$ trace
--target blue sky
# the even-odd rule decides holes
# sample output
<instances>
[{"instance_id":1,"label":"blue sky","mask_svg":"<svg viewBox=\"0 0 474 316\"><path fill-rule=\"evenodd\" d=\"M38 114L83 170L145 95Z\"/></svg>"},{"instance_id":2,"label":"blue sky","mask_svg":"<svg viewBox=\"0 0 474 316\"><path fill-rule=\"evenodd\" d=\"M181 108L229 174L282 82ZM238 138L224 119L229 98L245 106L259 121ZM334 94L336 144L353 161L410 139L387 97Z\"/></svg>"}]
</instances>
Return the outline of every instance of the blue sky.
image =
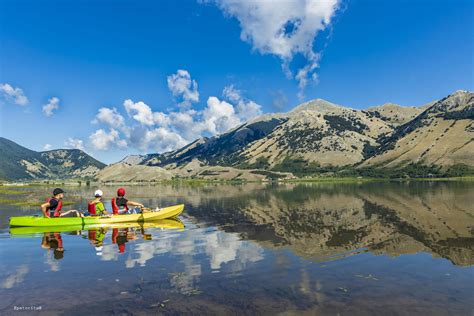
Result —
<instances>
[{"instance_id":1,"label":"blue sky","mask_svg":"<svg viewBox=\"0 0 474 316\"><path fill-rule=\"evenodd\" d=\"M106 163L116 161L128 154L170 150L198 137L217 134L261 113L288 110L305 100L321 98L356 109L391 102L407 105L420 105L445 96L458 89L473 90L474 84L474 2L459 0L343 1L329 0L308 10L312 0L296 1L279 0L269 5L266 1L248 0L236 5L226 0L196 1L0 1L0 135L32 149L80 147Z\"/></svg>"}]
</instances>

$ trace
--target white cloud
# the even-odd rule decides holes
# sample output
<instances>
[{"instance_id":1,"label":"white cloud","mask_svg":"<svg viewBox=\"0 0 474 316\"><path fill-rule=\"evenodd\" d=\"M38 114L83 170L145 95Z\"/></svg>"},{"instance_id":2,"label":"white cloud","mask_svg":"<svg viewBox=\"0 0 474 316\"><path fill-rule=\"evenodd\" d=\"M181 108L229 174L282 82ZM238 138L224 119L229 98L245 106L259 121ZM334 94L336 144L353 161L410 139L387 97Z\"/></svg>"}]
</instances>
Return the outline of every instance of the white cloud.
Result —
<instances>
[{"instance_id":1,"label":"white cloud","mask_svg":"<svg viewBox=\"0 0 474 316\"><path fill-rule=\"evenodd\" d=\"M227 98L230 101L237 104L236 107L236 113L240 120L247 121L256 117L262 114L261 106L253 101L245 99L242 95L241 91L237 89L232 85L225 87L223 91L223 96Z\"/></svg>"},{"instance_id":2,"label":"white cloud","mask_svg":"<svg viewBox=\"0 0 474 316\"><path fill-rule=\"evenodd\" d=\"M200 112L193 109L184 109L167 113L159 112L153 112L151 108L141 101L135 102L129 99L124 102L124 107L134 121L129 123L116 118L117 111L101 108L95 118L93 122L103 122L110 126L115 122L121 122L114 125L126 125L126 128L111 128L109 132L102 128L97 130L89 137L94 148L100 150L107 150L113 147L119 147L132 146L142 151L150 149L162 152L173 150L181 147L202 136L211 136L222 133L243 123L242 118L251 112L260 112L260 106L251 101L243 100L235 107L231 104L216 97L209 97L206 107Z\"/></svg>"},{"instance_id":3,"label":"white cloud","mask_svg":"<svg viewBox=\"0 0 474 316\"><path fill-rule=\"evenodd\" d=\"M126 99L123 104L126 110L128 115L141 124L149 126L154 125L154 117L153 113L151 109L148 105L141 101L135 103L130 99Z\"/></svg>"},{"instance_id":4,"label":"white cloud","mask_svg":"<svg viewBox=\"0 0 474 316\"><path fill-rule=\"evenodd\" d=\"M90 135L90 140L94 148L100 150L105 150L115 147L131 146L143 150L151 149L161 152L177 149L202 136L212 136L223 133L241 124L246 120L261 114L261 107L254 102L243 98L238 90L228 88L226 93L238 93L238 99L234 98L237 103L236 107L230 103L213 96L208 98L206 107L200 111L192 109L184 109L167 113L159 112L153 112L151 108L141 101L135 102L129 99L124 102L124 107L135 122L127 123L124 118L118 119L116 109L100 108L93 122L102 122L110 126L120 126L116 128L111 128L108 133L102 128Z\"/></svg>"},{"instance_id":5,"label":"white cloud","mask_svg":"<svg viewBox=\"0 0 474 316\"><path fill-rule=\"evenodd\" d=\"M248 101L244 102L239 102L237 105L237 113L240 118L244 121L247 121L258 116L262 114L261 107L260 105L252 101Z\"/></svg>"},{"instance_id":6,"label":"white cloud","mask_svg":"<svg viewBox=\"0 0 474 316\"><path fill-rule=\"evenodd\" d=\"M164 113L160 112L154 112L153 115L153 119L155 123L156 124L160 126L165 126L169 124L170 124L170 120L169 116Z\"/></svg>"},{"instance_id":7,"label":"white cloud","mask_svg":"<svg viewBox=\"0 0 474 316\"><path fill-rule=\"evenodd\" d=\"M118 128L123 126L125 122L125 120L123 116L118 112L116 108L111 108L103 107L98 110L98 112L93 121L93 123L101 123L105 124L110 127L114 128Z\"/></svg>"},{"instance_id":8,"label":"white cloud","mask_svg":"<svg viewBox=\"0 0 474 316\"><path fill-rule=\"evenodd\" d=\"M199 97L198 86L196 81L191 79L190 73L186 70L178 70L176 74L173 74L167 77L168 87L172 93L174 97L179 98L182 100L178 105L183 107L187 107L191 105L191 103L199 101Z\"/></svg>"},{"instance_id":9,"label":"white cloud","mask_svg":"<svg viewBox=\"0 0 474 316\"><path fill-rule=\"evenodd\" d=\"M52 149L52 145L48 144L45 144L43 147L43 151L48 151Z\"/></svg>"},{"instance_id":10,"label":"white cloud","mask_svg":"<svg viewBox=\"0 0 474 316\"><path fill-rule=\"evenodd\" d=\"M227 98L230 101L235 103L239 102L242 98L241 95L241 91L237 89L232 85L230 85L223 88L223 96Z\"/></svg>"},{"instance_id":11,"label":"white cloud","mask_svg":"<svg viewBox=\"0 0 474 316\"><path fill-rule=\"evenodd\" d=\"M4 84L0 84L0 91L2 92L3 98L4 98L8 101L21 106L25 106L29 101L27 97L25 95L22 89L17 87L15 88L10 85L10 84L6 83Z\"/></svg>"},{"instance_id":12,"label":"white cloud","mask_svg":"<svg viewBox=\"0 0 474 316\"><path fill-rule=\"evenodd\" d=\"M222 93L229 102L222 100L214 96L209 97L205 108L201 110L180 106L178 110L171 110L167 113L159 112L154 112L150 106L141 101L136 102L130 99L125 100L123 105L128 115L128 118L122 116L117 109L104 107L99 109L92 123L102 123L109 127L109 132L104 128L99 129L89 136L93 148L100 150L107 150L114 147L124 147L129 146L143 151L148 150L154 150L160 152L164 152L177 149L203 136L212 136L223 133L262 113L260 105L242 96L242 92L232 86L227 86ZM176 76L191 80L187 71L179 70L176 74L168 77L168 85L186 87ZM184 100L198 100L198 95L194 97L186 96L186 89L176 88L175 91L181 91ZM197 87L197 83L191 83L191 87Z\"/></svg>"},{"instance_id":13,"label":"white cloud","mask_svg":"<svg viewBox=\"0 0 474 316\"><path fill-rule=\"evenodd\" d=\"M182 111L169 113L169 120L170 124L168 126L174 130L177 133L181 135L183 139L185 139L189 142L201 136L202 131L203 133L203 128L202 124L199 124L200 112L191 109L191 110Z\"/></svg>"},{"instance_id":14,"label":"white cloud","mask_svg":"<svg viewBox=\"0 0 474 316\"><path fill-rule=\"evenodd\" d=\"M107 150L112 147L118 147L122 148L127 146L126 140L121 139L118 131L114 129L110 129L107 133L104 129L100 129L95 131L89 138L91 142L93 147L98 150Z\"/></svg>"},{"instance_id":15,"label":"white cloud","mask_svg":"<svg viewBox=\"0 0 474 316\"><path fill-rule=\"evenodd\" d=\"M219 134L225 132L230 129L237 126L241 123L240 119L236 116L235 111L233 106L225 101L221 101L216 97L210 96L207 101L207 106L203 112L203 119L202 123L205 127L205 130L209 131L212 134Z\"/></svg>"},{"instance_id":16,"label":"white cloud","mask_svg":"<svg viewBox=\"0 0 474 316\"><path fill-rule=\"evenodd\" d=\"M64 143L64 146L65 144L66 148L77 149L84 151L85 149L83 140L79 139L72 138L68 138Z\"/></svg>"},{"instance_id":17,"label":"white cloud","mask_svg":"<svg viewBox=\"0 0 474 316\"><path fill-rule=\"evenodd\" d=\"M144 143L153 148L159 152L165 152L173 150L177 148L185 146L188 142L184 139L177 133L167 128L159 127L154 129L146 131L144 139Z\"/></svg>"},{"instance_id":18,"label":"white cloud","mask_svg":"<svg viewBox=\"0 0 474 316\"><path fill-rule=\"evenodd\" d=\"M299 83L300 90L304 88L310 80L316 79L315 72L320 56L313 48L314 40L318 33L328 27L339 5L340 0L280 0L276 3L272 1L252 0L238 1L232 0L211 0L203 2L214 2L226 14L235 18L239 21L241 29L240 39L251 44L253 49L263 54L272 54L277 56L283 61L282 68L288 76L294 77L289 65L296 55L304 56L307 64L301 68L297 69L295 78Z\"/></svg>"},{"instance_id":19,"label":"white cloud","mask_svg":"<svg viewBox=\"0 0 474 316\"><path fill-rule=\"evenodd\" d=\"M42 110L44 114L48 117L50 117L54 114L53 111L59 109L59 105L60 99L56 97L53 97L49 99L47 104L43 105Z\"/></svg>"}]
</instances>

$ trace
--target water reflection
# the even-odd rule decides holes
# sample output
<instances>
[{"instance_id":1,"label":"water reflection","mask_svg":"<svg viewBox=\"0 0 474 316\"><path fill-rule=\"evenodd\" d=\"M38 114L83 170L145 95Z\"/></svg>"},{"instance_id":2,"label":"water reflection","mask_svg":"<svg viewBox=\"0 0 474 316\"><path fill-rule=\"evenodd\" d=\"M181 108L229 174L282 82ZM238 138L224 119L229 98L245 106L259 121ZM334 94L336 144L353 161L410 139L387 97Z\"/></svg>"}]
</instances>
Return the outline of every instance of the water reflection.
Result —
<instances>
[{"instance_id":1,"label":"water reflection","mask_svg":"<svg viewBox=\"0 0 474 316\"><path fill-rule=\"evenodd\" d=\"M1 284L1 288L8 289L9 289L20 283L24 281L25 276L29 273L29 269L27 265L20 265L18 268L14 269L12 273L9 274L6 278Z\"/></svg>"},{"instance_id":2,"label":"water reflection","mask_svg":"<svg viewBox=\"0 0 474 316\"><path fill-rule=\"evenodd\" d=\"M10 257L0 264L0 295L8 302L18 301L17 290L41 302L41 289L32 285L53 282L58 288L50 290L69 303L56 308L63 312L75 314L85 313L92 308L98 313L132 313L138 310L145 314L160 312L174 314L187 313L198 310L205 314L274 313L283 312L377 314L387 310L410 314L464 314L474 308L471 295L474 259L474 185L469 183L415 183L307 184L267 185L263 184L186 186L172 185L132 187L127 191L137 200L147 205L172 205L182 203L186 205L182 221L106 227L74 227L58 228L53 231L33 231L29 228L10 228L9 238L0 240ZM91 285L104 295L93 301L83 290ZM77 188L76 195L81 195L84 188ZM82 208L81 202L71 207Z\"/></svg>"},{"instance_id":3,"label":"water reflection","mask_svg":"<svg viewBox=\"0 0 474 316\"><path fill-rule=\"evenodd\" d=\"M60 233L44 233L44 235L42 239L41 246L43 249L52 250L54 255L54 259L59 260L63 258L64 254L64 250L62 238Z\"/></svg>"},{"instance_id":4,"label":"water reflection","mask_svg":"<svg viewBox=\"0 0 474 316\"><path fill-rule=\"evenodd\" d=\"M221 198L216 201L208 200L205 207L188 207L187 212L198 219L217 226L226 231L239 233L243 238L255 240L266 246L288 248L296 254L315 261L326 261L348 256L366 250L376 254L383 254L391 256L422 252L427 252L436 257L448 258L454 265L467 266L474 264L474 198L469 184L452 190L441 183L437 184L415 183L397 187L384 183L376 183L359 186L297 185L291 188L281 186L251 194L245 198L245 204L236 204L228 203Z\"/></svg>"},{"instance_id":5,"label":"water reflection","mask_svg":"<svg viewBox=\"0 0 474 316\"><path fill-rule=\"evenodd\" d=\"M169 200L168 204L184 202L191 221L220 229L231 234L208 233L199 235L189 233L177 245L161 239L159 243L142 243L136 248L140 255L127 263L130 267L142 265L156 254L172 251L183 254L194 252L196 247L203 246L210 257L210 265L213 270L219 270L222 264L233 261L237 253L235 240L244 239L254 240L267 247L286 247L298 255L316 261L327 261L345 257L367 250L375 254L384 254L392 257L410 253L427 252L436 257L446 258L456 265L467 266L474 264L474 197L471 183L416 182L412 183L373 183L342 185L320 184L297 184L275 185L250 184L243 186L231 186L227 185L194 187L186 186L159 186L160 196L176 196L180 199ZM117 248L119 253L124 252L128 241L138 238L135 229L115 228L112 233L113 246L104 246L102 241L107 231L107 227L97 230L90 230L88 238L97 250L97 254L113 258L111 248ZM158 187L141 187L135 191L130 189L133 196L153 196ZM145 235L142 227L138 235L144 239L151 239L152 235ZM12 234L26 233L19 228L10 230ZM54 251L57 257L61 257L61 247L56 247ZM149 199L150 204L156 203L155 199ZM258 254L254 254L252 258L258 258Z\"/></svg>"}]
</instances>

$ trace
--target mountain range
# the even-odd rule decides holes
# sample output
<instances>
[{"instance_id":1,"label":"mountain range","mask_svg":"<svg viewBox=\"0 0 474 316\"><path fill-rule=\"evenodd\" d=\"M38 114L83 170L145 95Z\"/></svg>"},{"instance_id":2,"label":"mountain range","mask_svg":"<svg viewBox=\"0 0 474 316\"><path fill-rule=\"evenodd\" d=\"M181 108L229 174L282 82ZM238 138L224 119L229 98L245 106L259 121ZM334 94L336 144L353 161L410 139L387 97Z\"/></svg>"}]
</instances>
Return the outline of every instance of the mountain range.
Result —
<instances>
[{"instance_id":1,"label":"mountain range","mask_svg":"<svg viewBox=\"0 0 474 316\"><path fill-rule=\"evenodd\" d=\"M65 176L84 177L96 176L100 181L153 181L178 177L185 178L259 180L270 178L284 178L325 173L330 174L376 175L383 174L390 170L389 176L418 175L458 175L471 173L474 168L474 93L460 90L440 100L418 107L407 107L389 103L359 111L318 99L301 104L289 112L262 115L223 134L208 138L200 138L177 150L161 154L133 155L107 167L82 151L76 150L56 150L45 152L34 152L1 138L0 178L9 179L65 177Z\"/></svg>"},{"instance_id":2,"label":"mountain range","mask_svg":"<svg viewBox=\"0 0 474 316\"><path fill-rule=\"evenodd\" d=\"M107 165L93 158L81 150L75 149L60 149L41 152L34 151L21 146L7 139L0 137L0 179L5 180L40 179L86 178L94 178L98 171Z\"/></svg>"},{"instance_id":3,"label":"mountain range","mask_svg":"<svg viewBox=\"0 0 474 316\"><path fill-rule=\"evenodd\" d=\"M364 110L357 110L335 104L319 99L301 104L289 112L263 115L221 135L210 138L201 138L180 149L168 153L126 157L120 164L159 167L169 170L179 176L201 177L211 172L218 178L232 170L240 170L240 178L248 177L248 170L265 170L269 172L291 172L299 176L316 173L350 171L359 174L373 174L373 170L402 170L397 175L401 175L408 169L415 173L421 169L423 175L431 174L440 175L450 171L452 175L470 173L474 165L474 93L460 90L440 100L418 107L406 107L390 103ZM224 168L220 174L213 171L218 167Z\"/></svg>"}]
</instances>

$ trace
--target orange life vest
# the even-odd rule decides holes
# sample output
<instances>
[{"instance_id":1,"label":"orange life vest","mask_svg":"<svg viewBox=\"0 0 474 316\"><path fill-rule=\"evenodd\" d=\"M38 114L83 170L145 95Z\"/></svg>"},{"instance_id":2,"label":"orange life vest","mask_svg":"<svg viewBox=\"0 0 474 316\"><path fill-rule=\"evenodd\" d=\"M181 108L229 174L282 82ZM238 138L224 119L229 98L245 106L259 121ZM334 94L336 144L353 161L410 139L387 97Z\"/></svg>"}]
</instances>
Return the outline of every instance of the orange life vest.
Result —
<instances>
[{"instance_id":1,"label":"orange life vest","mask_svg":"<svg viewBox=\"0 0 474 316\"><path fill-rule=\"evenodd\" d=\"M55 200L59 203L57 205L55 208L47 207L47 217L51 217L51 213L54 212L53 215L53 217L60 217L60 215L62 207L62 200L54 198L55 197L51 197L45 200L49 203L49 202L54 199Z\"/></svg>"}]
</instances>

